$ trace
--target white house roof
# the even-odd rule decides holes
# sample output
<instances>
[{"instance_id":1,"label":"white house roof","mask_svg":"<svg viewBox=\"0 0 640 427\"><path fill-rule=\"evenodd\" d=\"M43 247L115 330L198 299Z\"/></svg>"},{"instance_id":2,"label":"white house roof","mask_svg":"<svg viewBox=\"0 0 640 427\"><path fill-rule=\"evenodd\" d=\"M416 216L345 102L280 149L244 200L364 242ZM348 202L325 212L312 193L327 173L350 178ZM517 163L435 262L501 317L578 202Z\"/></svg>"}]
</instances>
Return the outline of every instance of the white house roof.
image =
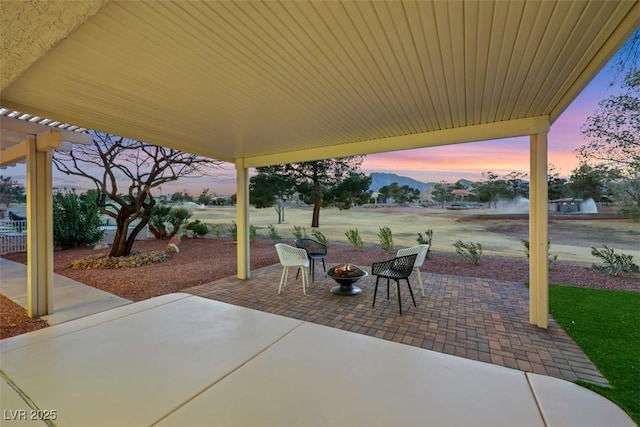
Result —
<instances>
[{"instance_id":1,"label":"white house roof","mask_svg":"<svg viewBox=\"0 0 640 427\"><path fill-rule=\"evenodd\" d=\"M2 31L0 107L233 162L253 166L514 136L545 131L638 27L640 3L632 0L584 1L316 1L312 2L132 1L62 1L38 0L27 2L0 2Z\"/></svg>"}]
</instances>

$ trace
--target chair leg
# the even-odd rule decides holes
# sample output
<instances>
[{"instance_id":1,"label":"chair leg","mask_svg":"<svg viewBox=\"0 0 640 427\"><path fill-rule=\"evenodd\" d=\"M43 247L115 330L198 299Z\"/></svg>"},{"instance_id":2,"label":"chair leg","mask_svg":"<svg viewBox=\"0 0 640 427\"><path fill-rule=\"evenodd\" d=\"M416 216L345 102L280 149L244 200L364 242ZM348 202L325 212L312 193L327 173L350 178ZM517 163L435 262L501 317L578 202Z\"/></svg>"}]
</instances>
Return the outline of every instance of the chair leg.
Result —
<instances>
[{"instance_id":1,"label":"chair leg","mask_svg":"<svg viewBox=\"0 0 640 427\"><path fill-rule=\"evenodd\" d=\"M373 302L372 307L375 307L375 303L377 291L378 288L379 276L376 276L376 280L374 294Z\"/></svg>"},{"instance_id":2,"label":"chair leg","mask_svg":"<svg viewBox=\"0 0 640 427\"><path fill-rule=\"evenodd\" d=\"M389 294L390 296L389 289L389 278L386 279L387 285L387 300L389 300Z\"/></svg>"},{"instance_id":3,"label":"chair leg","mask_svg":"<svg viewBox=\"0 0 640 427\"><path fill-rule=\"evenodd\" d=\"M415 272L416 271L421 290L422 296L425 296L421 274L419 267L414 267Z\"/></svg>"},{"instance_id":4,"label":"chair leg","mask_svg":"<svg viewBox=\"0 0 640 427\"><path fill-rule=\"evenodd\" d=\"M395 279L396 284L397 292L399 307L400 317L401 315L402 317L401 295L400 297L399 286L399 282L396 280Z\"/></svg>"},{"instance_id":5,"label":"chair leg","mask_svg":"<svg viewBox=\"0 0 640 427\"><path fill-rule=\"evenodd\" d=\"M302 267L303 272L302 273L302 279L303 295L306 295L306 289L308 286L308 280L307 271L306 267Z\"/></svg>"},{"instance_id":6,"label":"chair leg","mask_svg":"<svg viewBox=\"0 0 640 427\"><path fill-rule=\"evenodd\" d=\"M326 272L325 260L326 259L322 258L323 271Z\"/></svg>"},{"instance_id":7,"label":"chair leg","mask_svg":"<svg viewBox=\"0 0 640 427\"><path fill-rule=\"evenodd\" d=\"M409 278L405 279L407 281L407 285L408 285L411 296L415 307L417 307L415 300L410 283L408 279Z\"/></svg>"},{"instance_id":8,"label":"chair leg","mask_svg":"<svg viewBox=\"0 0 640 427\"><path fill-rule=\"evenodd\" d=\"M283 271L281 277L280 283L278 291L278 295L279 295L284 284L285 287L286 285L286 278L288 271L288 267L283 267Z\"/></svg>"},{"instance_id":9,"label":"chair leg","mask_svg":"<svg viewBox=\"0 0 640 427\"><path fill-rule=\"evenodd\" d=\"M311 269L312 279L310 280L314 281L314 262L312 258L311 261ZM301 268L298 268L296 275L296 280L298 279L300 272Z\"/></svg>"}]
</instances>

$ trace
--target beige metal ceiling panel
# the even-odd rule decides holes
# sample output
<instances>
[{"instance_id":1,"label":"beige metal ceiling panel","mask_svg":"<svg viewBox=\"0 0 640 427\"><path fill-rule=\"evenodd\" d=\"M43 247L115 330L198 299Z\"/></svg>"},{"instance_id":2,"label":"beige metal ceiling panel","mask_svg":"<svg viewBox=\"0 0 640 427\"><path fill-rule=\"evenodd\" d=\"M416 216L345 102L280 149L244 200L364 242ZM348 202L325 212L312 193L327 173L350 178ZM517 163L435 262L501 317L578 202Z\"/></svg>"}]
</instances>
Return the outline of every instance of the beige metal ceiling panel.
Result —
<instances>
[{"instance_id":1,"label":"beige metal ceiling panel","mask_svg":"<svg viewBox=\"0 0 640 427\"><path fill-rule=\"evenodd\" d=\"M566 5L561 1L556 7L561 8L568 7L568 11L552 15L549 27L557 29L556 33L548 31L546 37L542 40L538 49L538 57L542 59L541 64L533 63L534 69L544 69L547 73L538 73L535 80L524 84L542 88L538 92L531 91L516 104L521 109L527 107L520 115L524 116L558 102L579 75L573 70L583 70L586 66L589 59L593 57L602 46L603 40L593 37L600 31L608 26L607 22L612 15L617 23L621 17L628 13L628 9L609 2L577 2ZM566 19L560 20L561 15Z\"/></svg>"},{"instance_id":2,"label":"beige metal ceiling panel","mask_svg":"<svg viewBox=\"0 0 640 427\"><path fill-rule=\"evenodd\" d=\"M534 62L543 58L547 55L541 46L541 42L549 28L550 22L557 4L553 2L545 2L536 7L527 4L524 11L525 15L522 21L514 51L520 53L515 56L518 62L514 66L513 72L515 77L508 91L505 91L505 102L512 111L499 111L498 114L508 115L513 118L525 117L526 108L520 108L521 98L531 86L530 80L536 77Z\"/></svg>"},{"instance_id":3,"label":"beige metal ceiling panel","mask_svg":"<svg viewBox=\"0 0 640 427\"><path fill-rule=\"evenodd\" d=\"M588 66L590 61L597 56L603 47L604 40L590 37L601 32L608 34L613 33L622 19L629 14L626 7L617 7L609 2L601 2L600 8L596 8L591 2L575 26L575 30L561 55L568 59L556 62L560 69L556 74L563 78L554 81L555 85L550 88L545 88L546 95L538 108L543 108L549 105L557 105ZM637 31L640 20L640 12L637 7L635 13L631 13L635 20L635 27ZM549 72L553 75L556 71L556 67Z\"/></svg>"},{"instance_id":4,"label":"beige metal ceiling panel","mask_svg":"<svg viewBox=\"0 0 640 427\"><path fill-rule=\"evenodd\" d=\"M489 126L518 119L549 117L554 120L636 27L640 8L637 1L407 1L227 2L214 1L110 2L81 25L71 26L66 37L24 71L9 85L1 93L0 105L75 124L230 161L249 157L253 165L285 153L295 153L301 160L369 147L393 149L452 142L451 135L467 141L474 133L494 137L513 135L514 129L509 125ZM44 9L51 3L35 0ZM485 132L478 132L478 126L488 126Z\"/></svg>"}]
</instances>

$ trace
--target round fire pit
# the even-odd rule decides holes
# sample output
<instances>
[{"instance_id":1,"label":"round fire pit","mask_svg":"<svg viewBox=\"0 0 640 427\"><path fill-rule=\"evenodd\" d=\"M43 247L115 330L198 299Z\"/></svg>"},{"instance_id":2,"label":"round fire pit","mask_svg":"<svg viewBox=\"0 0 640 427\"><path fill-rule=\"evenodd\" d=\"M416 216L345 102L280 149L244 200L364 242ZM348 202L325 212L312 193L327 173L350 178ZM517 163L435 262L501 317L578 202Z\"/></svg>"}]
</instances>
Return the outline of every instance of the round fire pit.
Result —
<instances>
[{"instance_id":1,"label":"round fire pit","mask_svg":"<svg viewBox=\"0 0 640 427\"><path fill-rule=\"evenodd\" d=\"M326 272L327 276L332 278L339 284L331 288L331 292L337 295L345 295L350 296L357 295L362 293L362 289L354 285L359 279L368 275L367 272L352 264L345 264L332 267Z\"/></svg>"}]
</instances>

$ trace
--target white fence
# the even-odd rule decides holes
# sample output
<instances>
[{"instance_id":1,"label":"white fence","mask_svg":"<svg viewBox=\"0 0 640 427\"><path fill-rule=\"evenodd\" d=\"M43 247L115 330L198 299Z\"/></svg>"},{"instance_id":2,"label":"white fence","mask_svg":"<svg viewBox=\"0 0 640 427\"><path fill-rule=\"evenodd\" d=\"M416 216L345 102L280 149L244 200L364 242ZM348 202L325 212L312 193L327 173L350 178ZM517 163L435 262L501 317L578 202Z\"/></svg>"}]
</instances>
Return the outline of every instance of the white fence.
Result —
<instances>
[{"instance_id":1,"label":"white fence","mask_svg":"<svg viewBox=\"0 0 640 427\"><path fill-rule=\"evenodd\" d=\"M23 252L27 250L27 244L26 221L14 221L5 219L0 221L0 255L8 253ZM104 226L99 228L105 231L102 240L97 244L112 244L114 239L116 230L115 226ZM150 237L150 233L146 225L136 237L136 240L144 240ZM133 231L133 227L129 227L129 232Z\"/></svg>"}]
</instances>

